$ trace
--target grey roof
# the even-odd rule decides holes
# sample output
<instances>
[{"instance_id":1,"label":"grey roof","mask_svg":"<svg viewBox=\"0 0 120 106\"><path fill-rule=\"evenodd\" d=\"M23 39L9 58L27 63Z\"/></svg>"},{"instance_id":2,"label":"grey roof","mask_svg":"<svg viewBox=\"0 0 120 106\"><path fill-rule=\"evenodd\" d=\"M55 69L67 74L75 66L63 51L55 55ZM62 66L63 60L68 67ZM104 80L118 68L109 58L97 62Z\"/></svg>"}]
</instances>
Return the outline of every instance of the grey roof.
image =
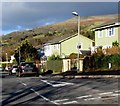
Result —
<instances>
[{"instance_id":1,"label":"grey roof","mask_svg":"<svg viewBox=\"0 0 120 106\"><path fill-rule=\"evenodd\" d=\"M77 33L73 35L67 35L63 36L65 35L57 37L56 38L49 41L45 44L44 45L48 44L46 45L51 44L58 44L67 40L78 35L78 33ZM80 34L80 36L81 36L94 42L94 41Z\"/></svg>"},{"instance_id":2,"label":"grey roof","mask_svg":"<svg viewBox=\"0 0 120 106\"><path fill-rule=\"evenodd\" d=\"M64 40L69 39L72 37L77 36L79 34L75 34L71 36L69 35L67 35L63 36L65 35L57 37L47 42L47 44L53 44L60 43Z\"/></svg>"},{"instance_id":3,"label":"grey roof","mask_svg":"<svg viewBox=\"0 0 120 106\"><path fill-rule=\"evenodd\" d=\"M110 22L107 22L100 25L92 29L92 30L96 30L108 27L116 26L120 26L120 21L119 23L118 19L115 19Z\"/></svg>"}]
</instances>

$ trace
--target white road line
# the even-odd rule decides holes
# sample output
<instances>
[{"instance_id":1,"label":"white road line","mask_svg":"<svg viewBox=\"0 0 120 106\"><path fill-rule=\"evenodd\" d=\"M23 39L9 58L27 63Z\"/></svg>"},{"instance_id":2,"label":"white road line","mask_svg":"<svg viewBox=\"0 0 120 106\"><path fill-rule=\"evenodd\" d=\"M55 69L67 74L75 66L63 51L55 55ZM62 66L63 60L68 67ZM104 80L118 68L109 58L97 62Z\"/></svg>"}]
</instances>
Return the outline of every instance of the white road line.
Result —
<instances>
[{"instance_id":1,"label":"white road line","mask_svg":"<svg viewBox=\"0 0 120 106\"><path fill-rule=\"evenodd\" d=\"M48 82L47 80L40 80L43 82L47 84L52 86L53 87L59 87L67 85L73 85L73 83L64 82L54 81L50 81ZM49 82L53 82L53 83L56 82L60 84L53 84Z\"/></svg>"},{"instance_id":2,"label":"white road line","mask_svg":"<svg viewBox=\"0 0 120 106\"><path fill-rule=\"evenodd\" d=\"M90 98L84 99L85 101L90 100L101 99L101 97L97 97L95 98Z\"/></svg>"},{"instance_id":3,"label":"white road line","mask_svg":"<svg viewBox=\"0 0 120 106\"><path fill-rule=\"evenodd\" d=\"M118 93L120 92L120 90L118 90L113 92Z\"/></svg>"},{"instance_id":4,"label":"white road line","mask_svg":"<svg viewBox=\"0 0 120 106\"><path fill-rule=\"evenodd\" d=\"M28 85L19 80L16 80L25 86L26 86Z\"/></svg>"},{"instance_id":5,"label":"white road line","mask_svg":"<svg viewBox=\"0 0 120 106\"><path fill-rule=\"evenodd\" d=\"M55 102L50 100L50 99L47 98L41 95L32 88L30 90L32 91L43 99L54 104L58 105L59 104ZM21 81L18 81L25 86L27 86L27 84L26 84Z\"/></svg>"},{"instance_id":6,"label":"white road line","mask_svg":"<svg viewBox=\"0 0 120 106\"><path fill-rule=\"evenodd\" d=\"M43 82L47 84L52 86L53 85L46 80L40 80Z\"/></svg>"},{"instance_id":7,"label":"white road line","mask_svg":"<svg viewBox=\"0 0 120 106\"><path fill-rule=\"evenodd\" d=\"M59 104L55 102L50 100L50 99L47 98L41 95L32 88L30 90L32 91L43 99L52 103L57 105Z\"/></svg>"},{"instance_id":8,"label":"white road line","mask_svg":"<svg viewBox=\"0 0 120 106\"><path fill-rule=\"evenodd\" d=\"M64 104L70 104L79 103L76 101L72 101L63 103Z\"/></svg>"},{"instance_id":9,"label":"white road line","mask_svg":"<svg viewBox=\"0 0 120 106\"><path fill-rule=\"evenodd\" d=\"M67 82L61 81L49 81L54 83L55 82L59 83L68 84L74 85L74 83Z\"/></svg>"},{"instance_id":10,"label":"white road line","mask_svg":"<svg viewBox=\"0 0 120 106\"><path fill-rule=\"evenodd\" d=\"M112 94L114 92L107 92L103 93L99 93L98 95L103 95Z\"/></svg>"},{"instance_id":11,"label":"white road line","mask_svg":"<svg viewBox=\"0 0 120 106\"><path fill-rule=\"evenodd\" d=\"M75 97L79 99L85 98L92 97L92 95L84 95L86 96Z\"/></svg>"},{"instance_id":12,"label":"white road line","mask_svg":"<svg viewBox=\"0 0 120 106\"><path fill-rule=\"evenodd\" d=\"M18 93L23 91L23 89L19 90L14 93Z\"/></svg>"},{"instance_id":13,"label":"white road line","mask_svg":"<svg viewBox=\"0 0 120 106\"><path fill-rule=\"evenodd\" d=\"M70 84L66 84L68 83L64 84L56 84L51 86L55 87L59 87L67 85L72 85Z\"/></svg>"},{"instance_id":14,"label":"white road line","mask_svg":"<svg viewBox=\"0 0 120 106\"><path fill-rule=\"evenodd\" d=\"M27 84L23 83L21 83L25 86L27 86Z\"/></svg>"},{"instance_id":15,"label":"white road line","mask_svg":"<svg viewBox=\"0 0 120 106\"><path fill-rule=\"evenodd\" d=\"M61 99L57 100L54 100L54 102L61 102L69 100L70 99Z\"/></svg>"},{"instance_id":16,"label":"white road line","mask_svg":"<svg viewBox=\"0 0 120 106\"><path fill-rule=\"evenodd\" d=\"M120 94L113 94L110 96L119 96Z\"/></svg>"},{"instance_id":17,"label":"white road line","mask_svg":"<svg viewBox=\"0 0 120 106\"><path fill-rule=\"evenodd\" d=\"M32 87L30 90L34 92L35 92L35 91Z\"/></svg>"}]
</instances>

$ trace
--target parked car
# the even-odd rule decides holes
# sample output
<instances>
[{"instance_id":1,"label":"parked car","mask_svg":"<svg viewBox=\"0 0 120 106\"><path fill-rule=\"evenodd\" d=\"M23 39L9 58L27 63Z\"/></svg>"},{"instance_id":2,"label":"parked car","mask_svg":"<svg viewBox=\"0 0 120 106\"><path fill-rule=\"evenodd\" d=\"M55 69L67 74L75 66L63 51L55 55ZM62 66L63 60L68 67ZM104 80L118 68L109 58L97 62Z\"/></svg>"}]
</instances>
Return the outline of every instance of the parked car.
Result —
<instances>
[{"instance_id":1,"label":"parked car","mask_svg":"<svg viewBox=\"0 0 120 106\"><path fill-rule=\"evenodd\" d=\"M0 67L0 72L3 72L5 69L2 67Z\"/></svg>"},{"instance_id":2,"label":"parked car","mask_svg":"<svg viewBox=\"0 0 120 106\"><path fill-rule=\"evenodd\" d=\"M14 65L10 68L9 68L8 72L9 70L9 75L16 74L17 69L18 71L18 66L16 65Z\"/></svg>"},{"instance_id":3,"label":"parked car","mask_svg":"<svg viewBox=\"0 0 120 106\"><path fill-rule=\"evenodd\" d=\"M17 71L16 74L17 77L20 77L24 75L33 75L38 76L38 68L37 68L35 63L33 62L21 62Z\"/></svg>"}]
</instances>

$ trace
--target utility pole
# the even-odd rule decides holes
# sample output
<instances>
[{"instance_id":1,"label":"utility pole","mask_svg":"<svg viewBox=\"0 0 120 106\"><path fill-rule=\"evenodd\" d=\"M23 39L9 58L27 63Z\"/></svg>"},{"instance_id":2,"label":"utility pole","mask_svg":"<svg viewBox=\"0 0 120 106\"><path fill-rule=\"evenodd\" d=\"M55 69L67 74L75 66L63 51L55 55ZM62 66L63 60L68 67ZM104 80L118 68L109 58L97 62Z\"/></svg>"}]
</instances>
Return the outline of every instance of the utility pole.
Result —
<instances>
[{"instance_id":1,"label":"utility pole","mask_svg":"<svg viewBox=\"0 0 120 106\"><path fill-rule=\"evenodd\" d=\"M79 73L80 67L80 59L79 61L80 55L81 44L80 41L80 17L78 13L76 12L72 12L73 15L77 16L78 20L78 43L77 47L78 51L78 62L77 69Z\"/></svg>"}]
</instances>

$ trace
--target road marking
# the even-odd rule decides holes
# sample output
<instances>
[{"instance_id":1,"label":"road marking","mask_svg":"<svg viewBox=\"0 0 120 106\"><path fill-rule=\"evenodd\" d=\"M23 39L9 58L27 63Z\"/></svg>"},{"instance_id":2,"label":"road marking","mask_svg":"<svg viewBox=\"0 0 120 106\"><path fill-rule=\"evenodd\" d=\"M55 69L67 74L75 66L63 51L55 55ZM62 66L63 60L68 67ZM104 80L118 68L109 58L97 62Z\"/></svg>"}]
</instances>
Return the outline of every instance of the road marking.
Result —
<instances>
[{"instance_id":1,"label":"road marking","mask_svg":"<svg viewBox=\"0 0 120 106\"><path fill-rule=\"evenodd\" d=\"M21 83L25 86L27 86L27 84L23 83Z\"/></svg>"},{"instance_id":2,"label":"road marking","mask_svg":"<svg viewBox=\"0 0 120 106\"><path fill-rule=\"evenodd\" d=\"M26 86L28 85L19 80L16 80L25 86Z\"/></svg>"},{"instance_id":3,"label":"road marking","mask_svg":"<svg viewBox=\"0 0 120 106\"><path fill-rule=\"evenodd\" d=\"M95 98L90 98L84 99L85 101L90 100L101 99L101 97L97 97Z\"/></svg>"},{"instance_id":4,"label":"road marking","mask_svg":"<svg viewBox=\"0 0 120 106\"><path fill-rule=\"evenodd\" d=\"M35 91L32 87L30 90L34 92L35 92Z\"/></svg>"},{"instance_id":5,"label":"road marking","mask_svg":"<svg viewBox=\"0 0 120 106\"><path fill-rule=\"evenodd\" d=\"M17 91L15 92L17 93L22 92L24 90L22 89Z\"/></svg>"},{"instance_id":6,"label":"road marking","mask_svg":"<svg viewBox=\"0 0 120 106\"><path fill-rule=\"evenodd\" d=\"M119 96L120 94L113 94L110 96Z\"/></svg>"},{"instance_id":7,"label":"road marking","mask_svg":"<svg viewBox=\"0 0 120 106\"><path fill-rule=\"evenodd\" d=\"M112 94L114 92L107 92L103 93L97 94L100 95Z\"/></svg>"},{"instance_id":8,"label":"road marking","mask_svg":"<svg viewBox=\"0 0 120 106\"><path fill-rule=\"evenodd\" d=\"M74 83L63 82L55 81L49 81L49 82L46 80L40 80L43 82L47 84L52 86L53 87L59 87L69 85L73 85ZM60 83L58 84L51 84L56 82L56 83ZM53 83L50 83L51 82Z\"/></svg>"},{"instance_id":9,"label":"road marking","mask_svg":"<svg viewBox=\"0 0 120 106\"><path fill-rule=\"evenodd\" d=\"M52 86L53 85L46 80L40 80L43 82L47 84Z\"/></svg>"},{"instance_id":10,"label":"road marking","mask_svg":"<svg viewBox=\"0 0 120 106\"><path fill-rule=\"evenodd\" d=\"M53 82L62 83L69 84L73 84L74 86L74 83L72 83L61 81L49 81L51 82L55 83Z\"/></svg>"},{"instance_id":11,"label":"road marking","mask_svg":"<svg viewBox=\"0 0 120 106\"><path fill-rule=\"evenodd\" d=\"M64 104L70 104L79 103L76 101L72 101L63 103Z\"/></svg>"},{"instance_id":12,"label":"road marking","mask_svg":"<svg viewBox=\"0 0 120 106\"><path fill-rule=\"evenodd\" d=\"M61 99L57 100L54 100L54 102L61 102L69 100L70 99Z\"/></svg>"},{"instance_id":13,"label":"road marking","mask_svg":"<svg viewBox=\"0 0 120 106\"><path fill-rule=\"evenodd\" d=\"M113 92L118 93L120 92L120 90L118 90Z\"/></svg>"},{"instance_id":14,"label":"road marking","mask_svg":"<svg viewBox=\"0 0 120 106\"><path fill-rule=\"evenodd\" d=\"M46 98L45 96L41 95L32 88L30 90L32 91L43 99L52 103L57 105L59 104L55 102L50 100L51 99Z\"/></svg>"},{"instance_id":15,"label":"road marking","mask_svg":"<svg viewBox=\"0 0 120 106\"><path fill-rule=\"evenodd\" d=\"M59 87L68 85L72 85L70 84L66 84L68 83L64 84L56 84L51 86L55 87Z\"/></svg>"},{"instance_id":16,"label":"road marking","mask_svg":"<svg viewBox=\"0 0 120 106\"><path fill-rule=\"evenodd\" d=\"M32 88L30 90L32 91L43 99L54 104L58 105L59 104L55 102L50 100L50 99L47 98L41 95ZM21 81L18 81L25 86L27 86L27 84L26 84Z\"/></svg>"},{"instance_id":17,"label":"road marking","mask_svg":"<svg viewBox=\"0 0 120 106\"><path fill-rule=\"evenodd\" d=\"M86 96L75 97L79 99L85 98L92 97L92 95L84 95Z\"/></svg>"}]
</instances>

